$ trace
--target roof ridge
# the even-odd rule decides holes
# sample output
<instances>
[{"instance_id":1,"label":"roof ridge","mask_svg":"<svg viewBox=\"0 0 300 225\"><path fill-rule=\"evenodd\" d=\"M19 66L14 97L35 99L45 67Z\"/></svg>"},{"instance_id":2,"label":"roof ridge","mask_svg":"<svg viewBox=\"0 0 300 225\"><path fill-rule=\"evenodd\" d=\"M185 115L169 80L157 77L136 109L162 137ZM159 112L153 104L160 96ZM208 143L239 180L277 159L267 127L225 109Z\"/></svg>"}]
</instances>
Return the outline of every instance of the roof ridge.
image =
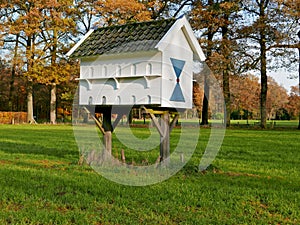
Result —
<instances>
[{"instance_id":1,"label":"roof ridge","mask_svg":"<svg viewBox=\"0 0 300 225\"><path fill-rule=\"evenodd\" d=\"M100 29L104 29L111 28L109 29L115 28L119 28L133 25L137 25L151 23L157 23L167 21L174 21L174 23L177 19L173 17L171 18L164 19L152 20L145 21L131 22L123 24L117 24L109 26L109 25L101 27L97 27L94 29L95 31Z\"/></svg>"}]
</instances>

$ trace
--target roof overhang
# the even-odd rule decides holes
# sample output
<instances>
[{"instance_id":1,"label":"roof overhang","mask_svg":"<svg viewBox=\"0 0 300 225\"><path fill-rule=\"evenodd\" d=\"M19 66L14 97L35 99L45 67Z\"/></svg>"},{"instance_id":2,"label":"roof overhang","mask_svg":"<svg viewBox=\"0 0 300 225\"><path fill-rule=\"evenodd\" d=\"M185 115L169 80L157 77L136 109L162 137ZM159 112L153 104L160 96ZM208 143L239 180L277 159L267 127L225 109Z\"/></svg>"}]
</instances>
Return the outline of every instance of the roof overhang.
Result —
<instances>
[{"instance_id":1,"label":"roof overhang","mask_svg":"<svg viewBox=\"0 0 300 225\"><path fill-rule=\"evenodd\" d=\"M194 33L192 29L190 24L185 16L181 17L183 18L178 19L156 46L156 47L159 51L163 51L173 39L173 35L182 30L194 54L194 59L196 60L205 61L206 58Z\"/></svg>"},{"instance_id":2,"label":"roof overhang","mask_svg":"<svg viewBox=\"0 0 300 225\"><path fill-rule=\"evenodd\" d=\"M83 42L93 33L94 29L90 29L92 30L89 30L81 40L72 47L66 55L68 57L70 57Z\"/></svg>"}]
</instances>

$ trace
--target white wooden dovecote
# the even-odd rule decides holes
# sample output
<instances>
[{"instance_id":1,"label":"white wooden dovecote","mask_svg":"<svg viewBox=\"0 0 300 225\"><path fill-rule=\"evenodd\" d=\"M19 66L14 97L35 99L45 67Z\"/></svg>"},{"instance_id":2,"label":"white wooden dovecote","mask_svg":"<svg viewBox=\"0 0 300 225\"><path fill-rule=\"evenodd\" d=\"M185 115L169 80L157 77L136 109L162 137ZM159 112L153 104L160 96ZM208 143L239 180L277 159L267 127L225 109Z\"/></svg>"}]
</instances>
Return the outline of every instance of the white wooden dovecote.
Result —
<instances>
[{"instance_id":1,"label":"white wooden dovecote","mask_svg":"<svg viewBox=\"0 0 300 225\"><path fill-rule=\"evenodd\" d=\"M182 17L177 20L173 19L138 23L125 25L101 28L91 31L66 54L69 56L80 59L79 100L79 105L116 105L120 106L141 105L154 105L158 107L169 108L192 108L193 60L205 61L205 57L186 17Z\"/></svg>"}]
</instances>

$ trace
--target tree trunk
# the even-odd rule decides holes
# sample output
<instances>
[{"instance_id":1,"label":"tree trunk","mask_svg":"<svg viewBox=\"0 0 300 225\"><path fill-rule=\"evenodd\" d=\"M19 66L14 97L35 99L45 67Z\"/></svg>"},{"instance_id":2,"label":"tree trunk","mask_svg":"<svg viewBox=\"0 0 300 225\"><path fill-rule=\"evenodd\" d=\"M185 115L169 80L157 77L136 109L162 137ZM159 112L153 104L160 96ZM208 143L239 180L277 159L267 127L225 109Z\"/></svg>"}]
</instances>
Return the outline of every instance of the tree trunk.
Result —
<instances>
[{"instance_id":1,"label":"tree trunk","mask_svg":"<svg viewBox=\"0 0 300 225\"><path fill-rule=\"evenodd\" d=\"M223 70L223 92L225 103L224 117L226 124L227 127L231 126L230 125L231 106L230 91L230 66L230 62L229 57L230 53L227 46L228 42L228 25L226 25L222 27L222 53L225 59L225 65L223 65L224 69ZM228 20L228 16L225 15L225 20Z\"/></svg>"},{"instance_id":2,"label":"tree trunk","mask_svg":"<svg viewBox=\"0 0 300 225\"><path fill-rule=\"evenodd\" d=\"M33 115L33 86L32 82L29 81L28 83L27 92L27 122L31 124L36 122L35 121Z\"/></svg>"},{"instance_id":3,"label":"tree trunk","mask_svg":"<svg viewBox=\"0 0 300 225\"><path fill-rule=\"evenodd\" d=\"M19 34L17 34L16 37L16 42L14 50L13 63L11 73L10 87L9 94L9 99L8 104L10 112L11 111L13 111L13 104L14 98L13 94L14 90L14 84L16 72L17 57L18 53L19 36Z\"/></svg>"},{"instance_id":4,"label":"tree trunk","mask_svg":"<svg viewBox=\"0 0 300 225\"><path fill-rule=\"evenodd\" d=\"M223 72L223 92L225 104L225 109L224 113L225 113L224 117L226 124L227 127L231 126L230 125L231 107L230 90L229 76L229 72L228 69L225 69Z\"/></svg>"},{"instance_id":5,"label":"tree trunk","mask_svg":"<svg viewBox=\"0 0 300 225\"><path fill-rule=\"evenodd\" d=\"M298 88L299 88L298 91L299 97L300 95L300 48L298 48L299 56L299 60L298 58L299 63L298 70L299 81ZM300 108L298 113L299 115L298 130L300 130ZM300 39L300 30L298 33L299 39ZM300 40L299 41L300 44Z\"/></svg>"},{"instance_id":6,"label":"tree trunk","mask_svg":"<svg viewBox=\"0 0 300 225\"><path fill-rule=\"evenodd\" d=\"M202 109L202 118L201 125L208 125L208 118L209 114L208 116L209 104L209 92L210 90L207 77L206 76L208 75L205 75L204 80L204 93Z\"/></svg>"},{"instance_id":7,"label":"tree trunk","mask_svg":"<svg viewBox=\"0 0 300 225\"><path fill-rule=\"evenodd\" d=\"M262 63L261 70L261 96L260 100L261 122L261 126L262 128L266 128L267 112L266 104L267 102L267 79L266 66L266 62L262 62L267 60L263 60L263 56L262 58L262 60L261 65Z\"/></svg>"},{"instance_id":8,"label":"tree trunk","mask_svg":"<svg viewBox=\"0 0 300 225\"><path fill-rule=\"evenodd\" d=\"M32 78L28 77L27 86L27 122L31 124L36 122L33 116L33 83ZM33 66L34 58L34 46L32 43L34 39L34 36L31 36L27 38L26 43L26 53L29 57L30 56L27 60L27 71L30 75L31 74Z\"/></svg>"},{"instance_id":9,"label":"tree trunk","mask_svg":"<svg viewBox=\"0 0 300 225\"><path fill-rule=\"evenodd\" d=\"M201 125L208 125L208 121L209 113L208 114L209 108L209 93L210 91L208 75L206 73L204 76L204 92L202 108L202 118ZM208 37L207 58L206 62L207 60L208 62L212 54L212 48L211 44L213 39L213 33L212 28L209 28ZM213 4L211 1L210 4Z\"/></svg>"},{"instance_id":10,"label":"tree trunk","mask_svg":"<svg viewBox=\"0 0 300 225\"><path fill-rule=\"evenodd\" d=\"M56 124L56 85L54 82L51 86L51 90L50 103L50 123L52 124Z\"/></svg>"},{"instance_id":11,"label":"tree trunk","mask_svg":"<svg viewBox=\"0 0 300 225\"><path fill-rule=\"evenodd\" d=\"M52 124L56 124L56 78L57 74L55 74L52 81L51 88L50 107L50 123ZM53 46L51 52L51 65L55 72L56 70L57 72L56 58L57 60L57 45L58 41L57 36L57 30L54 26L53 31ZM51 14L53 13L51 10Z\"/></svg>"},{"instance_id":12,"label":"tree trunk","mask_svg":"<svg viewBox=\"0 0 300 225\"><path fill-rule=\"evenodd\" d=\"M260 103L261 123L261 128L266 128L267 114L267 106L266 108L267 100L267 93L268 89L267 76L267 59L266 38L266 32L264 24L265 26L265 4L261 3L260 8L260 17L261 21L260 36L259 44L260 44L261 67L261 86Z\"/></svg>"}]
</instances>

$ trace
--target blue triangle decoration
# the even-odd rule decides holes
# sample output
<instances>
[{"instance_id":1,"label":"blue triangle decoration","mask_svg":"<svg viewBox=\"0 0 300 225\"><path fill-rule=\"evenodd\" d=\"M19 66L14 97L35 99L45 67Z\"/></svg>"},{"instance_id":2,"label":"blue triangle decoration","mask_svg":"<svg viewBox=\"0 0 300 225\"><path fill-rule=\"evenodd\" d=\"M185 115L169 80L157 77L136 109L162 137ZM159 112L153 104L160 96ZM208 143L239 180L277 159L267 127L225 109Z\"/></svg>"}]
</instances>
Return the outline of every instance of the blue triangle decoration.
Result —
<instances>
[{"instance_id":1,"label":"blue triangle decoration","mask_svg":"<svg viewBox=\"0 0 300 225\"><path fill-rule=\"evenodd\" d=\"M171 61L176 74L176 77L179 78L182 72L183 68L185 64L185 61L180 60L172 58L171 57Z\"/></svg>"},{"instance_id":2,"label":"blue triangle decoration","mask_svg":"<svg viewBox=\"0 0 300 225\"><path fill-rule=\"evenodd\" d=\"M172 101L185 102L184 96L183 95L182 90L179 83L177 83L174 90L172 95L170 99Z\"/></svg>"},{"instance_id":3,"label":"blue triangle decoration","mask_svg":"<svg viewBox=\"0 0 300 225\"><path fill-rule=\"evenodd\" d=\"M179 79L183 70L184 64L185 66L185 61L180 60L172 58L171 57L171 61L177 78L176 81L177 82L174 90L170 99L170 101L172 101L185 102L185 98L184 98L180 84L180 79Z\"/></svg>"}]
</instances>

